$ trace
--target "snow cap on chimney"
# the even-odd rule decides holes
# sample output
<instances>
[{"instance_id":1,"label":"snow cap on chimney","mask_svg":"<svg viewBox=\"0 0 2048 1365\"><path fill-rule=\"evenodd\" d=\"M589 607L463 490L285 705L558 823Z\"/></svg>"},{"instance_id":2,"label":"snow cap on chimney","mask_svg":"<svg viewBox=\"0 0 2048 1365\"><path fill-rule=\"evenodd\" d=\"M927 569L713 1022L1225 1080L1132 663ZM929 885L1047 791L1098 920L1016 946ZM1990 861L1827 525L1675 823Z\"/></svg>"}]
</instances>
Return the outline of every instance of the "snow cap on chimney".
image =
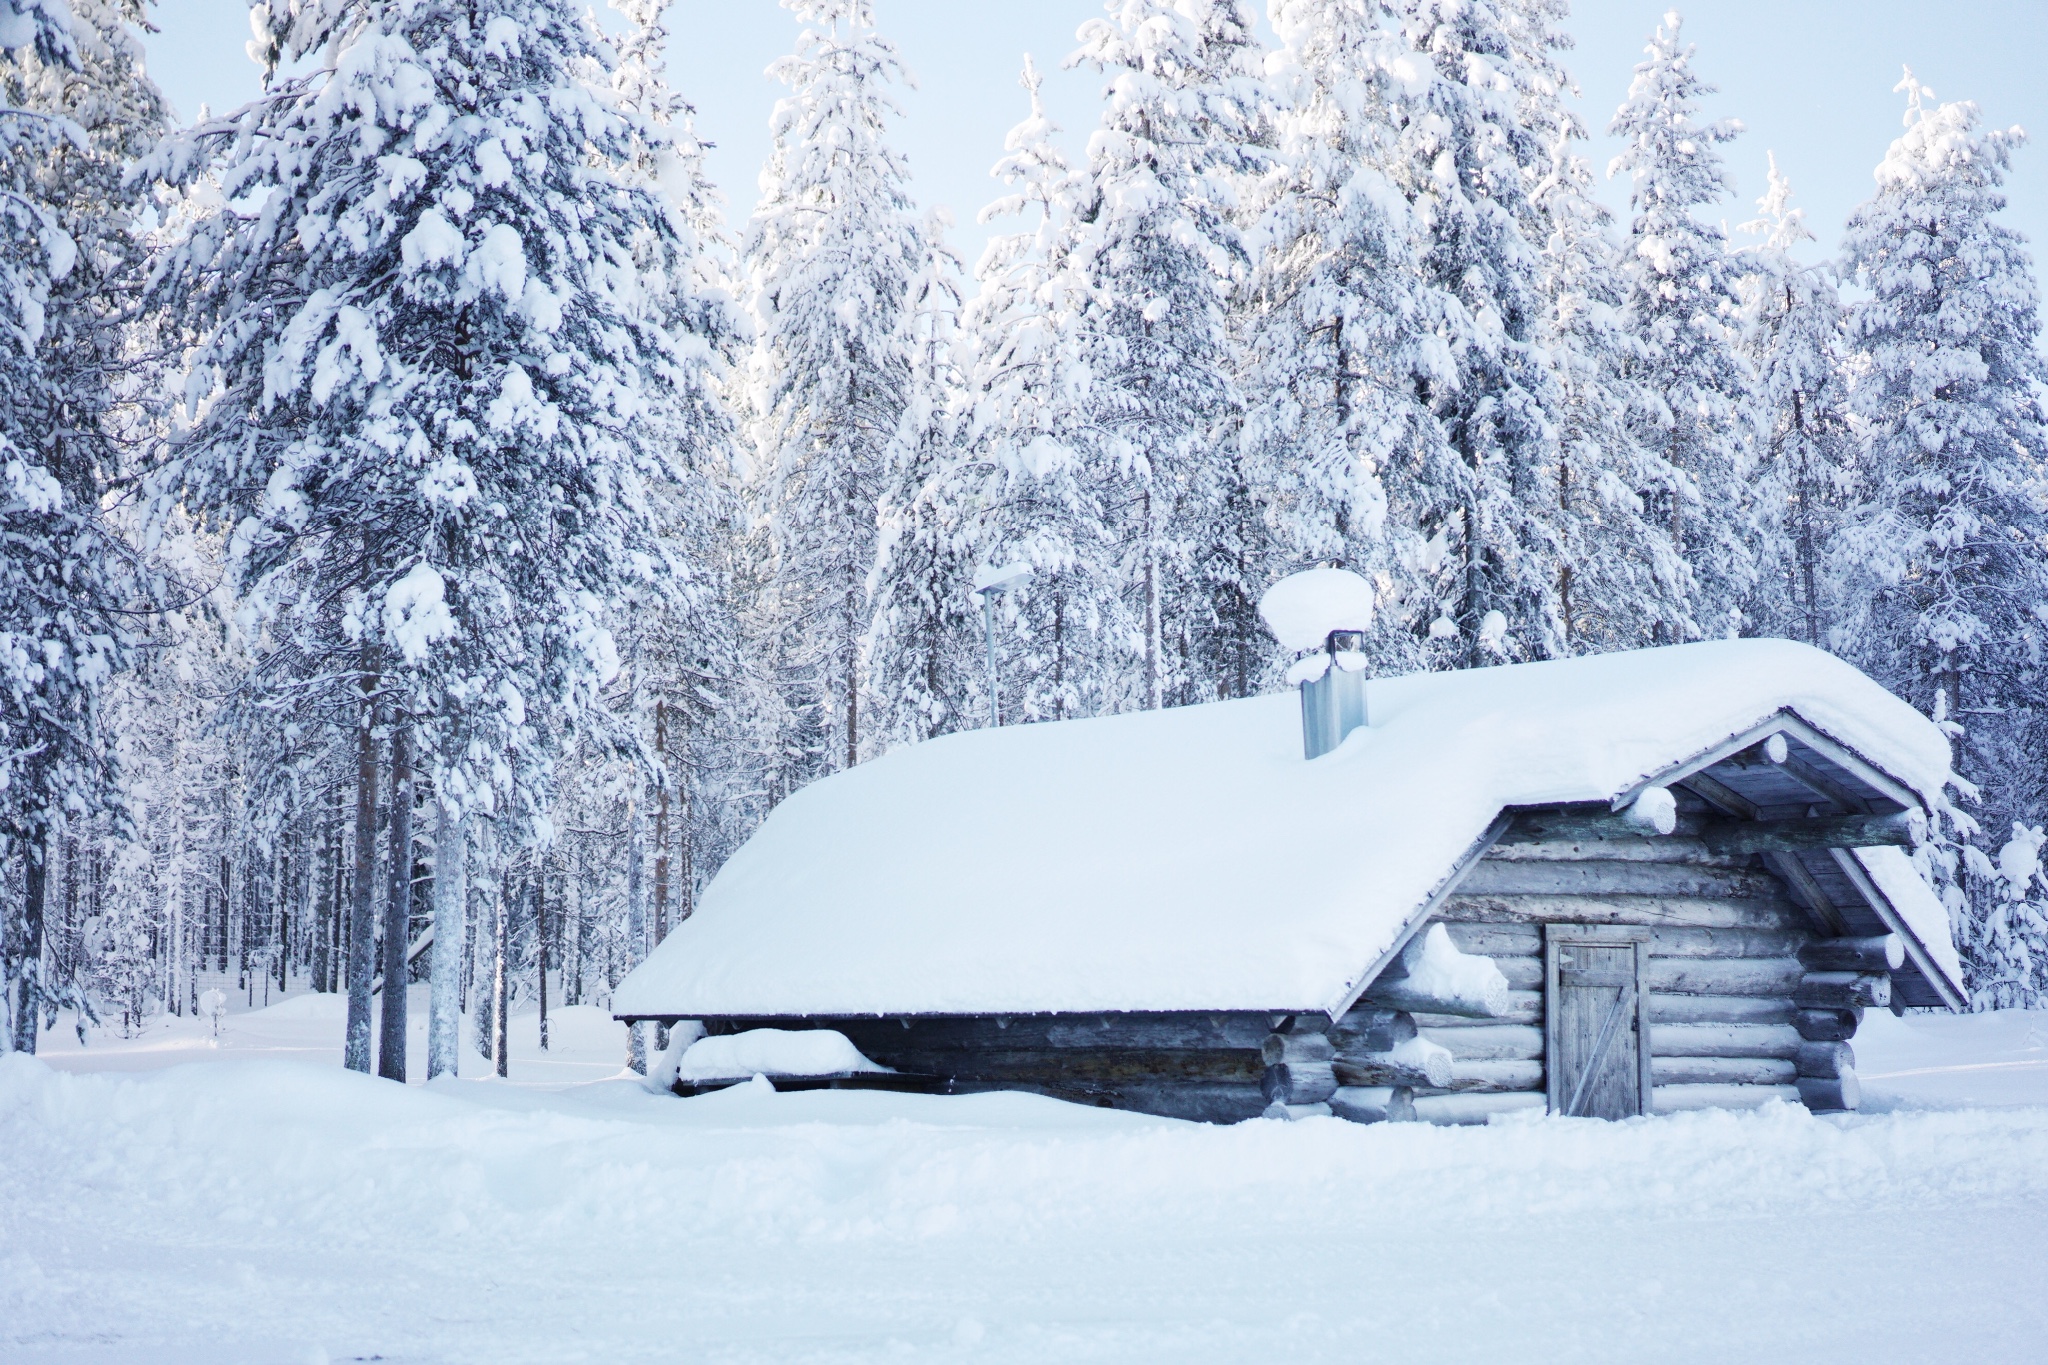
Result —
<instances>
[{"instance_id":1,"label":"snow cap on chimney","mask_svg":"<svg viewBox=\"0 0 2048 1365\"><path fill-rule=\"evenodd\" d=\"M1325 646L1329 635L1336 631L1364 632L1371 624L1375 597L1370 583L1352 571L1333 568L1316 568L1295 573L1273 584L1260 599L1259 614L1284 648L1296 653Z\"/></svg>"},{"instance_id":2,"label":"snow cap on chimney","mask_svg":"<svg viewBox=\"0 0 2048 1365\"><path fill-rule=\"evenodd\" d=\"M1271 586L1260 600L1259 613L1282 646L1301 655L1288 671L1288 680L1301 685L1304 755L1311 760L1336 748L1350 732L1367 724L1364 635L1371 621L1375 595L1369 582L1349 570L1319 567L1292 575Z\"/></svg>"}]
</instances>

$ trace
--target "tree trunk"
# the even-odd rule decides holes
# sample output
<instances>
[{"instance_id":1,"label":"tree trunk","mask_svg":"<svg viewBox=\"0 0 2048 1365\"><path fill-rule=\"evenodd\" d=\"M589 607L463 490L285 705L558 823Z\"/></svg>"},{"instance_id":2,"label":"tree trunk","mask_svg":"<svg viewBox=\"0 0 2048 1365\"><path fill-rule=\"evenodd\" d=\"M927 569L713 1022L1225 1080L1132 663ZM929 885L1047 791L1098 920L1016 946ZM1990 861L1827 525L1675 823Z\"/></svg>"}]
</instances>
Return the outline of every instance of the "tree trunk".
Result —
<instances>
[{"instance_id":1,"label":"tree trunk","mask_svg":"<svg viewBox=\"0 0 2048 1365\"><path fill-rule=\"evenodd\" d=\"M627 971L638 965L645 953L647 924L643 867L645 856L645 821L640 808L639 794L637 789L629 799L628 822L629 833L627 879L627 928L624 966ZM646 1043L644 1025L635 1023L628 1026L628 1049L627 1064L630 1070L644 1074L647 1067Z\"/></svg>"},{"instance_id":2,"label":"tree trunk","mask_svg":"<svg viewBox=\"0 0 2048 1365\"><path fill-rule=\"evenodd\" d=\"M858 665L859 659L857 602L854 594L848 593L846 619L852 636L849 640L846 661L847 723L846 744L846 768L850 769L858 764Z\"/></svg>"},{"instance_id":3,"label":"tree trunk","mask_svg":"<svg viewBox=\"0 0 2048 1365\"><path fill-rule=\"evenodd\" d=\"M44 918L47 893L49 841L46 827L38 826L21 843L25 885L17 948L20 954L13 1026L13 1049L33 1056L37 1049L42 1003L42 982L41 963L44 941Z\"/></svg>"},{"instance_id":4,"label":"tree trunk","mask_svg":"<svg viewBox=\"0 0 2048 1365\"><path fill-rule=\"evenodd\" d=\"M344 1066L367 1075L371 1069L372 1000L371 991L374 974L375 853L378 745L373 724L373 699L378 679L369 669L369 652L366 646L357 747L357 797L353 901L350 914L347 971L348 1006Z\"/></svg>"},{"instance_id":5,"label":"tree trunk","mask_svg":"<svg viewBox=\"0 0 2048 1365\"><path fill-rule=\"evenodd\" d=\"M383 989L380 1024L379 1075L403 1083L406 1079L407 988L411 906L413 782L409 730L402 720L394 725L390 747L389 871L385 921Z\"/></svg>"},{"instance_id":6,"label":"tree trunk","mask_svg":"<svg viewBox=\"0 0 2048 1365\"><path fill-rule=\"evenodd\" d=\"M492 1041L496 1075L502 1078L508 1077L508 1022L506 1017L508 1005L508 918L506 896L501 877L495 898L494 969L492 1000Z\"/></svg>"},{"instance_id":7,"label":"tree trunk","mask_svg":"<svg viewBox=\"0 0 2048 1365\"><path fill-rule=\"evenodd\" d=\"M573 926L569 934L564 988L568 1003L574 1006L583 1003L583 973L587 947L586 929L581 890L583 870L583 845L578 842L568 883L569 916Z\"/></svg>"},{"instance_id":8,"label":"tree trunk","mask_svg":"<svg viewBox=\"0 0 2048 1365\"><path fill-rule=\"evenodd\" d=\"M1145 543L1143 581L1145 621L1144 664L1147 709L1157 710L1163 707L1163 686L1161 674L1161 622L1156 535L1153 523L1152 495L1149 484L1141 494L1141 513Z\"/></svg>"},{"instance_id":9,"label":"tree trunk","mask_svg":"<svg viewBox=\"0 0 2048 1365\"><path fill-rule=\"evenodd\" d=\"M655 746L663 765L663 783L658 796L655 830L654 902L654 924L653 941L657 944L666 936L669 889L669 842L670 776L667 763L667 732L665 703L658 702L655 715Z\"/></svg>"},{"instance_id":10,"label":"tree trunk","mask_svg":"<svg viewBox=\"0 0 2048 1365\"><path fill-rule=\"evenodd\" d=\"M535 854L534 902L538 990L538 1027L539 1049L544 1052L549 1049L548 1005L547 975L549 964L545 891L546 856L537 850Z\"/></svg>"},{"instance_id":11,"label":"tree trunk","mask_svg":"<svg viewBox=\"0 0 2048 1365\"><path fill-rule=\"evenodd\" d=\"M462 953L467 892L467 858L466 821L439 802L434 871L434 939L431 946L428 1045L428 1078L459 1074Z\"/></svg>"}]
</instances>

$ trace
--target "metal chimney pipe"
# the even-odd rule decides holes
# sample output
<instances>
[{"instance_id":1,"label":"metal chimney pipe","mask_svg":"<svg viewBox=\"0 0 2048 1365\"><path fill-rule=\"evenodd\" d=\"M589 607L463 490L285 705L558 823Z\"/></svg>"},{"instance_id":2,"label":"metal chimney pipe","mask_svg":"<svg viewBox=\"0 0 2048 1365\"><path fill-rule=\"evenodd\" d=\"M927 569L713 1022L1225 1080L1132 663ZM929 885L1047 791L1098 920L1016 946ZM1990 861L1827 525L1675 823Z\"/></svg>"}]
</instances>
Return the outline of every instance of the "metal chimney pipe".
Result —
<instances>
[{"instance_id":1,"label":"metal chimney pipe","mask_svg":"<svg viewBox=\"0 0 2048 1365\"><path fill-rule=\"evenodd\" d=\"M1300 688L1305 759L1314 759L1337 748L1351 732L1369 723L1366 688L1367 676L1363 666L1364 631L1339 630L1330 632L1325 641L1325 665L1321 674L1303 681Z\"/></svg>"}]
</instances>

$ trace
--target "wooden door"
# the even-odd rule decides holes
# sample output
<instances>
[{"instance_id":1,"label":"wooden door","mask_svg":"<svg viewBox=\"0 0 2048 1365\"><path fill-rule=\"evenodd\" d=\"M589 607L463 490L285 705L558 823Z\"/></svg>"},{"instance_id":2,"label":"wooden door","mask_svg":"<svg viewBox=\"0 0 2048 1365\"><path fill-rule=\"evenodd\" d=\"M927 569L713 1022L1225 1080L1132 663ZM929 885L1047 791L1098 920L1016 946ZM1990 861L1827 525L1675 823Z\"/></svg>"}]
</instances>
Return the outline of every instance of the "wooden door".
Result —
<instances>
[{"instance_id":1,"label":"wooden door","mask_svg":"<svg viewBox=\"0 0 2048 1365\"><path fill-rule=\"evenodd\" d=\"M1552 1114L1618 1119L1649 1112L1651 1095L1648 1003L1643 988L1649 929L1623 926L1550 924L1545 926L1545 1032L1548 1099Z\"/></svg>"}]
</instances>

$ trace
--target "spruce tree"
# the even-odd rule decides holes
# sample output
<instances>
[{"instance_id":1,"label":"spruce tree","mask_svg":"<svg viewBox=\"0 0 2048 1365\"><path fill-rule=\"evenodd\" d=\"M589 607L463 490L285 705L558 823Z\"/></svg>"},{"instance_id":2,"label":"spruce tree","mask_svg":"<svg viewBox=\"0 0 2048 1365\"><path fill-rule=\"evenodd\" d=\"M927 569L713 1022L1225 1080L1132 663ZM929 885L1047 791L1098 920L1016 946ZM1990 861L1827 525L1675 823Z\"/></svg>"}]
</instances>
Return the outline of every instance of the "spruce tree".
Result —
<instances>
[{"instance_id":1,"label":"spruce tree","mask_svg":"<svg viewBox=\"0 0 2048 1365\"><path fill-rule=\"evenodd\" d=\"M868 586L877 551L877 509L910 394L912 359L909 300L924 267L926 245L909 196L907 164L887 143L888 122L898 113L888 89L906 76L893 46L876 32L868 0L783 0L805 24L794 54L771 68L792 92L776 106L762 196L747 231L744 260L757 337L751 377L756 518L766 531L766 649L783 691L791 730L779 747L788 756L770 782L778 796L823 773L854 765L868 752L863 708L870 691L861 669L861 640L870 619Z\"/></svg>"},{"instance_id":2,"label":"spruce tree","mask_svg":"<svg viewBox=\"0 0 2048 1365\"><path fill-rule=\"evenodd\" d=\"M1747 417L1752 378L1738 348L1738 269L1722 230L1693 216L1730 192L1718 147L1742 131L1736 121L1699 122L1698 101L1715 91L1694 72L1694 48L1681 45L1681 17L1673 9L1656 31L1609 131L1627 142L1608 170L1631 178L1631 219L1621 262L1627 289L1622 318L1636 349L1626 368L1634 439L1659 459L1661 482L1641 490L1692 570L1695 598L1689 618L1658 622L1660 638L1668 642L1696 634L1717 637L1738 633L1756 572L1748 481L1751 457Z\"/></svg>"},{"instance_id":3,"label":"spruce tree","mask_svg":"<svg viewBox=\"0 0 2048 1365\"><path fill-rule=\"evenodd\" d=\"M972 708L978 664L975 611L970 599L974 572L974 479L964 466L965 383L956 260L942 242L942 224L935 219L927 225L927 264L911 295L912 373L902 427L893 446L879 514L880 540L873 584L874 618L866 645L866 666L877 700L876 726L887 745L906 743L980 723Z\"/></svg>"},{"instance_id":4,"label":"spruce tree","mask_svg":"<svg viewBox=\"0 0 2048 1365\"><path fill-rule=\"evenodd\" d=\"M375 722L409 728L443 809L494 811L529 839L546 838L553 756L574 730L611 730L600 689L619 667L612 630L631 597L665 592L679 574L658 533L651 480L689 481L697 455L718 436L713 378L725 315L697 284L690 225L657 188L645 154L668 136L610 90L615 56L566 0L483 0L476 4L303 3L259 10L268 92L242 111L191 130L155 155L153 170L180 185L217 177L222 193L158 270L156 301L197 333L185 391L187 428L158 487L160 506L190 505L233 533L229 568L266 643L251 691L355 731L365 810L376 778ZM368 1069L367 957L352 963L348 1063ZM371 928L359 897L352 947L363 949ZM357 863L359 886L376 862L367 850ZM229 207L255 197L264 209L247 215Z\"/></svg>"},{"instance_id":5,"label":"spruce tree","mask_svg":"<svg viewBox=\"0 0 2048 1365\"><path fill-rule=\"evenodd\" d=\"M1250 642L1259 629L1252 606L1263 584L1242 582L1224 537L1244 523L1231 507L1244 485L1234 435L1240 409L1225 298L1248 260L1235 221L1237 181L1256 170L1266 96L1257 76L1251 20L1237 0L1117 0L1110 20L1090 20L1069 65L1089 65L1110 76L1106 107L1077 185L1065 262L1081 284L1078 364L1090 380L1076 454L1093 471L1113 471L1122 493L1107 501L1113 540L1125 550L1119 572L1136 673L1129 693L1106 699L1114 710L1208 697L1232 672L1233 642Z\"/></svg>"},{"instance_id":6,"label":"spruce tree","mask_svg":"<svg viewBox=\"0 0 2048 1365\"><path fill-rule=\"evenodd\" d=\"M1541 476L1554 489L1543 500L1555 517L1556 652L1570 654L1637 647L1652 642L1658 623L1684 619L1691 590L1691 575L1662 522L1649 514L1640 490L1664 483L1660 457L1640 444L1628 422L1634 342L1621 322L1624 290L1609 212L1594 196L1593 173L1584 155L1585 127L1565 97L1577 93L1559 55L1569 42L1558 27L1565 14L1564 0L1520 0L1501 11L1523 77L1517 83L1519 115L1539 159L1524 169L1532 184L1526 233L1539 250L1544 317L1538 332L1551 359L1560 400L1554 466Z\"/></svg>"},{"instance_id":7,"label":"spruce tree","mask_svg":"<svg viewBox=\"0 0 2048 1365\"><path fill-rule=\"evenodd\" d=\"M1123 502L1122 473L1089 436L1091 384L1084 362L1083 316L1094 290L1079 262L1084 179L1061 155L1040 95L1041 77L1027 56L1021 82L1030 94L1029 115L1011 130L993 174L1011 189L981 212L984 224L1016 219L1013 230L994 237L977 268L978 289L963 311L963 327L971 340L962 458L951 500L960 509L964 550L981 565L1028 563L1035 573L1026 589L1004 600L1005 715L1023 720L1056 719L1113 712L1128 695L1134 634L1110 509ZM978 678L957 703L986 713L986 692Z\"/></svg>"},{"instance_id":8,"label":"spruce tree","mask_svg":"<svg viewBox=\"0 0 2048 1365\"><path fill-rule=\"evenodd\" d=\"M1867 430L1864 477L1840 543L1846 574L1842 644L1853 660L1900 695L1957 728L1956 768L1981 793L1981 836L1965 821L1954 912L1975 1002L1984 1007L2032 1002L2048 984L2048 920L2032 902L2011 899L1984 848L2004 844L2009 830L2041 824L2048 807L2039 757L2048 733L2042 702L2044 637L2048 637L2048 523L2039 498L2048 434L2038 388L2048 378L2039 351L2039 295L2024 238L1995 219L2020 132L1985 129L1973 103L1931 104L1932 94L1908 73L1898 88L1908 96L1904 130L1878 169L1876 193L1851 216L1842 261L1867 296L1850 308L1848 335L1857 367L1850 405Z\"/></svg>"},{"instance_id":9,"label":"spruce tree","mask_svg":"<svg viewBox=\"0 0 2048 1365\"><path fill-rule=\"evenodd\" d=\"M1811 239L1802 210L1790 208L1791 186L1771 158L1768 190L1758 203L1763 216L1743 226L1764 238L1745 254L1743 348L1756 374L1757 459L1753 481L1759 559L1755 595L1745 614L1757 633L1799 639L1814 645L1839 646L1839 610L1828 557L1839 532L1843 496L1855 472L1848 406L1849 373L1844 341L1845 312L1839 300L1831 264L1805 265L1792 258L1792 249Z\"/></svg>"},{"instance_id":10,"label":"spruce tree","mask_svg":"<svg viewBox=\"0 0 2048 1365\"><path fill-rule=\"evenodd\" d=\"M43 978L45 902L53 840L74 824L109 810L118 789L118 771L106 746L101 716L104 688L130 658L132 607L149 586L104 512L103 499L116 474L132 472L130 409L149 366L132 341L133 299L142 266L138 191L123 181L127 167L163 126L165 106L142 70L140 46L126 24L141 21L139 4L86 0L75 9L17 2L0 25L0 176L0 518L0 814L0 857L17 856L25 879L19 899L9 896L8 955L0 977L13 985L13 1046L33 1052L40 1023L64 1001L80 1002Z\"/></svg>"},{"instance_id":11,"label":"spruce tree","mask_svg":"<svg viewBox=\"0 0 2048 1365\"><path fill-rule=\"evenodd\" d=\"M1273 529L1276 578L1288 568L1319 564L1350 568L1386 585L1376 650L1387 663L1408 662L1413 649L1403 621L1415 586L1402 570L1426 538L1411 519L1388 520L1385 472L1418 443L1432 418L1415 396L1412 375L1421 367L1423 306L1412 249L1415 230L1406 199L1388 176L1395 132L1388 113L1396 95L1389 60L1398 43L1378 7L1347 0L1291 0L1272 9L1281 44L1273 69L1283 174L1256 222L1257 262L1234 313L1242 338L1246 407L1243 444L1253 486Z\"/></svg>"},{"instance_id":12,"label":"spruce tree","mask_svg":"<svg viewBox=\"0 0 2048 1365\"><path fill-rule=\"evenodd\" d=\"M1543 342L1542 264L1529 232L1539 213L1529 197L1530 168L1547 159L1547 146L1519 120L1519 104L1537 73L1515 41L1514 14L1492 0L1454 6L1408 0L1392 7L1409 78L1394 84L1389 112L1394 132L1388 173L1410 205L1421 296L1418 357L1411 381L1434 418L1386 480L1394 514L1415 526L1426 550L1412 559L1422 600L1434 597L1435 616L1411 615L1417 652L1433 666L1465 666L1562 653L1565 647L1555 584L1564 544L1554 471L1561 399Z\"/></svg>"}]
</instances>

